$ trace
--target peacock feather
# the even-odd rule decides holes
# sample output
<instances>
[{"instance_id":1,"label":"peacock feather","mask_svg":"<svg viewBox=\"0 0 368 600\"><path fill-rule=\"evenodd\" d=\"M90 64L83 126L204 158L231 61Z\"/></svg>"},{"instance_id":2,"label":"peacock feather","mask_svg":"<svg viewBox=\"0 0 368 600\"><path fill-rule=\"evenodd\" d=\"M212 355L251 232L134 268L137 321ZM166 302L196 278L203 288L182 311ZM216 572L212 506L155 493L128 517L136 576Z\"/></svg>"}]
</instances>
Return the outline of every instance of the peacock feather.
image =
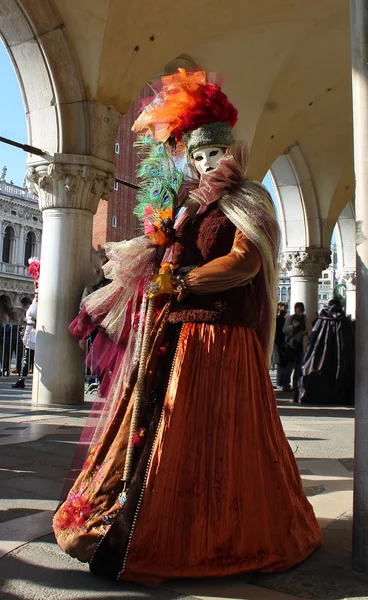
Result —
<instances>
[{"instance_id":1,"label":"peacock feather","mask_svg":"<svg viewBox=\"0 0 368 600\"><path fill-rule=\"evenodd\" d=\"M145 133L138 136L134 145L139 148L138 153L140 160L138 167L137 174L140 180L140 188L137 194L137 205L134 211L143 227L145 233L152 235L156 242L162 245L167 245L170 241L171 234L176 211L178 193L183 181L183 174L167 151L164 143L155 141L151 130L148 129Z\"/></svg>"}]
</instances>

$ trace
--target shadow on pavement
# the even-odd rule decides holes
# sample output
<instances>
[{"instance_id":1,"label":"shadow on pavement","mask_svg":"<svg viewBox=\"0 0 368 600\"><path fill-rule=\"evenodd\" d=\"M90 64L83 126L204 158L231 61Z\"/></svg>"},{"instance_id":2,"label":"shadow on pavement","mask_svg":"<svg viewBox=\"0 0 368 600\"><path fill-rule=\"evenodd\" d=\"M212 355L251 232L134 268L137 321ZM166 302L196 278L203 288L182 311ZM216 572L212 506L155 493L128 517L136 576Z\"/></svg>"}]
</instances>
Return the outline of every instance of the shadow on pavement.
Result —
<instances>
[{"instance_id":1,"label":"shadow on pavement","mask_svg":"<svg viewBox=\"0 0 368 600\"><path fill-rule=\"evenodd\" d=\"M320 417L337 418L354 418L354 408L324 407L315 407L299 404L289 403L287 406L279 404L278 409L280 416L297 416L298 418L309 417L322 418Z\"/></svg>"},{"instance_id":2,"label":"shadow on pavement","mask_svg":"<svg viewBox=\"0 0 368 600\"><path fill-rule=\"evenodd\" d=\"M117 598L132 599L160 598L160 600L174 600L180 594L162 589L153 590L133 583L125 582L120 583L94 577L89 571L88 566L82 564L62 552L55 543L54 537L51 535L22 547L3 558L0 562L0 598L6 600L28 600L32 598L39 600L49 597L55 597L59 600L91 600Z\"/></svg>"},{"instance_id":3,"label":"shadow on pavement","mask_svg":"<svg viewBox=\"0 0 368 600\"><path fill-rule=\"evenodd\" d=\"M257 585L282 592L310 599L327 600L334 600L366 598L368 594L368 574L359 573L352 570L351 563L352 539L352 514L350 511L323 529L324 544L322 548L298 566L283 573L255 575L251 582Z\"/></svg>"}]
</instances>

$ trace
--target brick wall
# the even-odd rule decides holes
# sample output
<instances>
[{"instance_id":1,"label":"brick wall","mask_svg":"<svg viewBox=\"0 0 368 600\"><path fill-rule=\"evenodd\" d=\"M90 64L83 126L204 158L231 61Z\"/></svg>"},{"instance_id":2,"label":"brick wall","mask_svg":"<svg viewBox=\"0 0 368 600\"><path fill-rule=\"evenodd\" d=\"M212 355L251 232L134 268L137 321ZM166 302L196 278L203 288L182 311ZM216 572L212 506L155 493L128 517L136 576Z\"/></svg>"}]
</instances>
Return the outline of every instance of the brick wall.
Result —
<instances>
[{"instance_id":1,"label":"brick wall","mask_svg":"<svg viewBox=\"0 0 368 600\"><path fill-rule=\"evenodd\" d=\"M111 197L107 202L101 200L94 219L93 232L93 247L103 246L108 241L120 241L126 239L131 239L142 233L138 227L138 222L133 213L135 203L136 191L122 184L117 183ZM116 178L137 184L135 175L138 161L137 152L133 145L136 137L131 128L141 109L142 99L152 96L152 91L147 85L131 106L128 112L122 118L117 137L115 158L116 168Z\"/></svg>"},{"instance_id":2,"label":"brick wall","mask_svg":"<svg viewBox=\"0 0 368 600\"><path fill-rule=\"evenodd\" d=\"M92 245L95 250L98 250L99 247L103 247L107 240L107 225L108 205L108 201L104 200L100 200L96 214L94 215L93 224Z\"/></svg>"}]
</instances>

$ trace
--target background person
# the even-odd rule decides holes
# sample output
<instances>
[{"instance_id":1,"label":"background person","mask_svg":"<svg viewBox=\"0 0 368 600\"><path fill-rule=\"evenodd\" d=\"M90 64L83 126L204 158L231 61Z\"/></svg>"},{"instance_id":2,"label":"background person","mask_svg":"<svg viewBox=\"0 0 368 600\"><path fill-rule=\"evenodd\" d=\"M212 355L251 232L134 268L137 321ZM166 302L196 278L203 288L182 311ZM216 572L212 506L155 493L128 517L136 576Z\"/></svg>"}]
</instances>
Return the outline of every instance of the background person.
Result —
<instances>
[{"instance_id":1,"label":"background person","mask_svg":"<svg viewBox=\"0 0 368 600\"><path fill-rule=\"evenodd\" d=\"M33 363L35 346L36 344L36 325L38 301L38 284L35 283L35 294L33 300L26 313L25 322L26 321L23 338L23 354L20 377L15 384L12 385L13 388L18 388L25 389L25 380Z\"/></svg>"},{"instance_id":2,"label":"background person","mask_svg":"<svg viewBox=\"0 0 368 600\"><path fill-rule=\"evenodd\" d=\"M354 405L355 359L355 335L353 323L346 317L339 299L331 299L328 304L327 308L322 309L310 335L309 341L302 364L302 373L300 389L300 402L304 404L321 405Z\"/></svg>"},{"instance_id":3,"label":"background person","mask_svg":"<svg viewBox=\"0 0 368 600\"><path fill-rule=\"evenodd\" d=\"M21 368L21 376L12 387L21 389L25 389L25 379L29 373L30 366L33 365L34 356L34 352L36 344L36 328L38 299L38 285L40 270L40 262L37 258L33 257L29 259L29 273L34 278L35 294L32 302L26 312L25 323L25 327L23 337L23 356Z\"/></svg>"},{"instance_id":4,"label":"background person","mask_svg":"<svg viewBox=\"0 0 368 600\"><path fill-rule=\"evenodd\" d=\"M301 363L303 358L305 337L307 334L307 319L305 313L305 308L303 302L297 302L294 306L294 313L286 318L283 330L285 337L285 360L286 364L284 369L283 378L283 391L289 391L293 390L293 397L294 401L298 401L298 394L299 380L301 373ZM293 373L292 388L290 385L291 377Z\"/></svg>"},{"instance_id":5,"label":"background person","mask_svg":"<svg viewBox=\"0 0 368 600\"><path fill-rule=\"evenodd\" d=\"M287 303L279 302L278 307L276 321L275 344L274 343L273 361L276 366L277 373L276 377L276 381L277 387L282 387L283 383L283 376L285 365L285 358L284 349L285 335L283 331L285 323L286 316L288 311L288 307Z\"/></svg>"}]
</instances>

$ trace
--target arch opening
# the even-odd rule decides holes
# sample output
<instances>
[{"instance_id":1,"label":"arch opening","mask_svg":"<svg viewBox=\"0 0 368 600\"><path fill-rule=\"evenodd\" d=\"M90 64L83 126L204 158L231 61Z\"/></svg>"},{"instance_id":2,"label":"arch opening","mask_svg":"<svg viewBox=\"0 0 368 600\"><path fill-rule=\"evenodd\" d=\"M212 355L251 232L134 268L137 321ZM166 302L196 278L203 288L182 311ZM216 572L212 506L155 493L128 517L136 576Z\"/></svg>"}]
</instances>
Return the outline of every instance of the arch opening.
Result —
<instances>
[{"instance_id":1,"label":"arch opening","mask_svg":"<svg viewBox=\"0 0 368 600\"><path fill-rule=\"evenodd\" d=\"M6 263L10 263L14 262L14 255L15 237L14 228L8 225L5 229L3 238L2 257L2 262Z\"/></svg>"},{"instance_id":2,"label":"arch opening","mask_svg":"<svg viewBox=\"0 0 368 600\"><path fill-rule=\"evenodd\" d=\"M30 231L27 233L25 245L24 260L24 265L28 267L28 262L30 258L34 256L36 252L36 237L34 231Z\"/></svg>"}]
</instances>

